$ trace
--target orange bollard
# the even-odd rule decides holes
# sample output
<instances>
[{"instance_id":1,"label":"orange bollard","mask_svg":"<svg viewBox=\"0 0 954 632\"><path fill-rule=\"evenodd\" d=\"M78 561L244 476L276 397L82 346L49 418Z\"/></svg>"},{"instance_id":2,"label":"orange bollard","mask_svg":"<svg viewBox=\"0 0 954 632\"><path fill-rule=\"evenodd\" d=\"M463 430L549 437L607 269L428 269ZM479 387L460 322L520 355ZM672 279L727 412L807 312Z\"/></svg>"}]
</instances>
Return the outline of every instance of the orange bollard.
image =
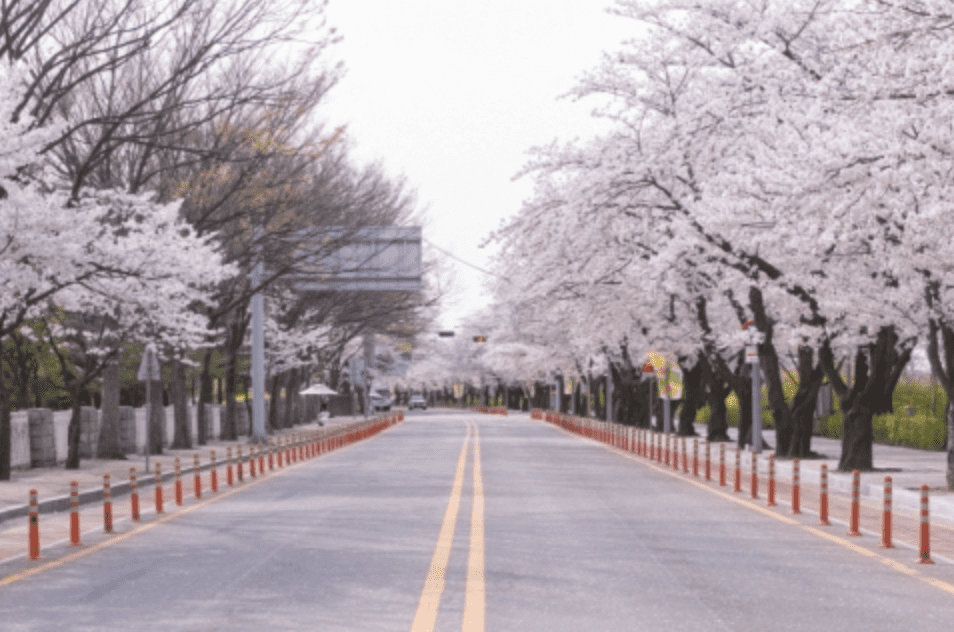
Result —
<instances>
[{"instance_id":1,"label":"orange bollard","mask_svg":"<svg viewBox=\"0 0 954 632\"><path fill-rule=\"evenodd\" d=\"M726 474L725 451L725 444L721 442L719 446L720 450L720 456L719 479L719 483L721 487L726 486Z\"/></svg>"},{"instance_id":2,"label":"orange bollard","mask_svg":"<svg viewBox=\"0 0 954 632\"><path fill-rule=\"evenodd\" d=\"M111 493L110 480L110 476L107 472L104 476L103 490L104 508L104 533L112 533L113 527Z\"/></svg>"},{"instance_id":3,"label":"orange bollard","mask_svg":"<svg viewBox=\"0 0 954 632\"><path fill-rule=\"evenodd\" d=\"M649 455L649 459L652 461L656 460L656 446L655 433L647 430L649 443L648 449Z\"/></svg>"},{"instance_id":4,"label":"orange bollard","mask_svg":"<svg viewBox=\"0 0 954 632\"><path fill-rule=\"evenodd\" d=\"M821 464L820 469L820 496L819 519L819 524L824 525L830 525L830 522L828 518L828 479L827 464Z\"/></svg>"},{"instance_id":5,"label":"orange bollard","mask_svg":"<svg viewBox=\"0 0 954 632\"><path fill-rule=\"evenodd\" d=\"M200 459L199 454L195 452L194 457L194 493L196 499L201 499L201 492Z\"/></svg>"},{"instance_id":6,"label":"orange bollard","mask_svg":"<svg viewBox=\"0 0 954 632\"><path fill-rule=\"evenodd\" d=\"M885 476L884 479L883 504L884 502L882 521L882 538L880 544L881 548L893 548L891 528L892 516L892 476Z\"/></svg>"},{"instance_id":7,"label":"orange bollard","mask_svg":"<svg viewBox=\"0 0 954 632\"><path fill-rule=\"evenodd\" d=\"M155 492L156 514L163 514L163 495L161 471L161 466L158 461L155 466Z\"/></svg>"},{"instance_id":8,"label":"orange bollard","mask_svg":"<svg viewBox=\"0 0 954 632\"><path fill-rule=\"evenodd\" d=\"M183 504L183 492L181 480L180 464L180 458L176 457L174 461L174 495L176 504L180 506Z\"/></svg>"},{"instance_id":9,"label":"orange bollard","mask_svg":"<svg viewBox=\"0 0 954 632\"><path fill-rule=\"evenodd\" d=\"M751 499L758 499L758 466L757 453L753 451L751 454Z\"/></svg>"},{"instance_id":10,"label":"orange bollard","mask_svg":"<svg viewBox=\"0 0 954 632\"><path fill-rule=\"evenodd\" d=\"M233 484L232 456L232 449L229 445L226 450L227 462L227 469L226 473L227 477L227 485L232 488Z\"/></svg>"},{"instance_id":11,"label":"orange bollard","mask_svg":"<svg viewBox=\"0 0 954 632\"><path fill-rule=\"evenodd\" d=\"M304 460L304 446L300 435L296 433L296 439L299 445L298 450L299 460Z\"/></svg>"},{"instance_id":12,"label":"orange bollard","mask_svg":"<svg viewBox=\"0 0 954 632\"><path fill-rule=\"evenodd\" d=\"M791 505L793 514L800 514L800 462L798 458L793 458L792 485L792 500Z\"/></svg>"},{"instance_id":13,"label":"orange bollard","mask_svg":"<svg viewBox=\"0 0 954 632\"><path fill-rule=\"evenodd\" d=\"M739 449L737 446L735 454L735 479L734 492L741 492L741 454Z\"/></svg>"},{"instance_id":14,"label":"orange bollard","mask_svg":"<svg viewBox=\"0 0 954 632\"><path fill-rule=\"evenodd\" d=\"M860 516L860 471L855 469L852 473L852 492L848 535L856 537L861 535L859 528Z\"/></svg>"},{"instance_id":15,"label":"orange bollard","mask_svg":"<svg viewBox=\"0 0 954 632\"><path fill-rule=\"evenodd\" d=\"M243 461L242 450L241 446L237 446L237 459L236 457L237 477L239 483L243 482Z\"/></svg>"},{"instance_id":16,"label":"orange bollard","mask_svg":"<svg viewBox=\"0 0 954 632\"><path fill-rule=\"evenodd\" d=\"M140 520L140 516L139 497L135 471L135 467L130 467L130 483L131 515L132 521L137 522Z\"/></svg>"},{"instance_id":17,"label":"orange bollard","mask_svg":"<svg viewBox=\"0 0 954 632\"><path fill-rule=\"evenodd\" d=\"M36 489L31 489L29 493L29 508L30 506L29 519L28 547L29 559L34 560L40 560L40 554L39 528L38 511L38 493Z\"/></svg>"},{"instance_id":18,"label":"orange bollard","mask_svg":"<svg viewBox=\"0 0 954 632\"><path fill-rule=\"evenodd\" d=\"M80 537L80 523L78 509L78 481L72 480L70 486L70 505L71 509L70 516L70 542L71 546L78 546L81 544Z\"/></svg>"},{"instance_id":19,"label":"orange bollard","mask_svg":"<svg viewBox=\"0 0 954 632\"><path fill-rule=\"evenodd\" d=\"M775 455L769 455L768 462L768 477L767 506L772 507L776 506L775 497Z\"/></svg>"},{"instance_id":20,"label":"orange bollard","mask_svg":"<svg viewBox=\"0 0 954 632\"><path fill-rule=\"evenodd\" d=\"M683 473L688 474L689 473L688 452L687 445L687 441L685 437L680 438L682 458Z\"/></svg>"},{"instance_id":21,"label":"orange bollard","mask_svg":"<svg viewBox=\"0 0 954 632\"><path fill-rule=\"evenodd\" d=\"M270 471L274 469L275 466L274 461L274 454L273 450L274 446L274 438L269 438L268 443L268 467Z\"/></svg>"},{"instance_id":22,"label":"orange bollard","mask_svg":"<svg viewBox=\"0 0 954 632\"><path fill-rule=\"evenodd\" d=\"M210 473L210 484L212 493L218 493L218 486L216 466L216 454L215 450L210 450L210 460L211 464Z\"/></svg>"},{"instance_id":23,"label":"orange bollard","mask_svg":"<svg viewBox=\"0 0 954 632\"><path fill-rule=\"evenodd\" d=\"M664 461L665 465L668 466L670 465L670 437L668 433L665 436Z\"/></svg>"},{"instance_id":24,"label":"orange bollard","mask_svg":"<svg viewBox=\"0 0 954 632\"><path fill-rule=\"evenodd\" d=\"M930 555L929 515L929 510L928 499L929 489L927 485L922 485L921 489L920 512L920 543L919 547L920 555L918 563L923 564L933 564Z\"/></svg>"},{"instance_id":25,"label":"orange bollard","mask_svg":"<svg viewBox=\"0 0 954 632\"><path fill-rule=\"evenodd\" d=\"M282 437L277 437L277 464L279 469L283 468L283 444Z\"/></svg>"},{"instance_id":26,"label":"orange bollard","mask_svg":"<svg viewBox=\"0 0 954 632\"><path fill-rule=\"evenodd\" d=\"M249 472L252 479L256 478L256 465L255 446L249 446Z\"/></svg>"},{"instance_id":27,"label":"orange bollard","mask_svg":"<svg viewBox=\"0 0 954 632\"><path fill-rule=\"evenodd\" d=\"M258 470L260 475L264 476L266 471L265 468L265 450L264 446L260 445L256 448L258 456L258 463L259 467Z\"/></svg>"}]
</instances>

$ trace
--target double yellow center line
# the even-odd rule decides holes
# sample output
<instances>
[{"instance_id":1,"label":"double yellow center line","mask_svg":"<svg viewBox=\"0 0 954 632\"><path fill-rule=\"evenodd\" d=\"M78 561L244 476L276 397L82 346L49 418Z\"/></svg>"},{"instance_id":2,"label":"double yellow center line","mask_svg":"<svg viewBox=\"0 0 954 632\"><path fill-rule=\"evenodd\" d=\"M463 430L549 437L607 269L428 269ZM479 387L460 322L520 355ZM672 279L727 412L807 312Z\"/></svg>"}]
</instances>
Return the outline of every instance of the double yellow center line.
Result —
<instances>
[{"instance_id":1,"label":"double yellow center line","mask_svg":"<svg viewBox=\"0 0 954 632\"><path fill-rule=\"evenodd\" d=\"M467 433L458 460L450 497L411 629L412 632L433 632L442 594L444 589L446 572L452 547L463 487L468 449L472 435L474 440L473 483L473 503L466 587L466 602L462 623L462 632L484 632L485 594L484 567L484 511L479 436L479 431L468 421Z\"/></svg>"}]
</instances>

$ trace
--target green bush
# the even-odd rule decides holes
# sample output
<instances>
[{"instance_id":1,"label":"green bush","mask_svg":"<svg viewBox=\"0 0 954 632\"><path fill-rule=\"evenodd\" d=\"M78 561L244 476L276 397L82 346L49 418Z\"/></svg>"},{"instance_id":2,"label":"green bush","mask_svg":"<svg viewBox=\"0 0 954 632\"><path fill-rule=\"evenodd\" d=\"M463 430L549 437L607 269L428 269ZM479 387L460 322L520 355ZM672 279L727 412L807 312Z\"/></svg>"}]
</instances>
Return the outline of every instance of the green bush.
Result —
<instances>
[{"instance_id":1,"label":"green bush","mask_svg":"<svg viewBox=\"0 0 954 632\"><path fill-rule=\"evenodd\" d=\"M875 443L933 450L944 450L947 434L945 421L943 417L947 401L943 389L937 388L936 415L931 408L932 397L930 385L914 380L905 380L898 383L893 396L894 413L875 416L873 420L873 435ZM843 432L843 418L837 395L834 399L834 410L832 414L819 419L816 435L839 440ZM733 427L738 427L739 403L735 394L731 393L726 400L728 424ZM768 408L767 389L762 386L763 424L766 428L774 427L772 415ZM791 401L797 388L796 382L786 379L783 385L787 401ZM710 415L709 406L697 411L696 419L697 423L707 423ZM912 406L916 409L914 415L907 415L905 406Z\"/></svg>"},{"instance_id":2,"label":"green bush","mask_svg":"<svg viewBox=\"0 0 954 632\"><path fill-rule=\"evenodd\" d=\"M726 414L729 427L738 427L740 415L739 402L737 395L732 391L726 398ZM763 428L774 428L774 418L768 404L768 392L767 387L763 385L761 390L762 410L762 418ZM696 416L696 423L707 423L711 414L710 406L706 405L698 410ZM789 396L786 388L786 396Z\"/></svg>"}]
</instances>

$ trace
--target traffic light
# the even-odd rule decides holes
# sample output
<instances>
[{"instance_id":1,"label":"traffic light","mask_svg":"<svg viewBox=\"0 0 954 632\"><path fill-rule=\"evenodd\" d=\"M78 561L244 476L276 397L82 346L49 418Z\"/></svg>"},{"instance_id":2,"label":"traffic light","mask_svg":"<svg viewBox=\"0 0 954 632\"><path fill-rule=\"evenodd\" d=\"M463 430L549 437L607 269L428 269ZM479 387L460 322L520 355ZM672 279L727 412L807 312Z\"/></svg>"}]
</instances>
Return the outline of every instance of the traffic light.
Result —
<instances>
[{"instance_id":1,"label":"traffic light","mask_svg":"<svg viewBox=\"0 0 954 632\"><path fill-rule=\"evenodd\" d=\"M486 342L486 336L481 335L473 336L473 340L475 343L482 344Z\"/></svg>"}]
</instances>

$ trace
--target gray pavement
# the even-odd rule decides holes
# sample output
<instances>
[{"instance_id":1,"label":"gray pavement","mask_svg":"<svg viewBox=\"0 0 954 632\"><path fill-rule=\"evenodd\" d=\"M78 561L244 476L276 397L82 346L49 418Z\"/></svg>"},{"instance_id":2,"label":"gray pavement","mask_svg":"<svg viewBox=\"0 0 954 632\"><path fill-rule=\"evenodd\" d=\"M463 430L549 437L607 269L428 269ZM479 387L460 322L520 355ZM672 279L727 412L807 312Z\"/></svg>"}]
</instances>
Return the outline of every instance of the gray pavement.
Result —
<instances>
[{"instance_id":1,"label":"gray pavement","mask_svg":"<svg viewBox=\"0 0 954 632\"><path fill-rule=\"evenodd\" d=\"M516 413L507 417L434 409L406 414L406 421L370 439L264 477L212 502L197 503L175 516L147 521L149 529L120 538L90 538L75 558L66 557L78 549L52 547L44 557L55 565L22 579L15 573L36 571L38 565L22 559L0 563L0 606L4 630L119 630L147 626L165 630L408 630L422 599L422 588L435 576L445 582L433 631L460 630L468 592L468 557L475 545L471 508L478 507L470 472L476 453L469 449L447 567L430 567L455 476L455 465L471 424L478 432L483 476L485 624L465 630L540 632L592 630L783 630L834 629L854 631L947 630L954 619L954 563L919 567L908 549L879 550L871 538L846 539L840 530L818 531L813 516L788 517L640 459Z\"/></svg>"}]
</instances>

